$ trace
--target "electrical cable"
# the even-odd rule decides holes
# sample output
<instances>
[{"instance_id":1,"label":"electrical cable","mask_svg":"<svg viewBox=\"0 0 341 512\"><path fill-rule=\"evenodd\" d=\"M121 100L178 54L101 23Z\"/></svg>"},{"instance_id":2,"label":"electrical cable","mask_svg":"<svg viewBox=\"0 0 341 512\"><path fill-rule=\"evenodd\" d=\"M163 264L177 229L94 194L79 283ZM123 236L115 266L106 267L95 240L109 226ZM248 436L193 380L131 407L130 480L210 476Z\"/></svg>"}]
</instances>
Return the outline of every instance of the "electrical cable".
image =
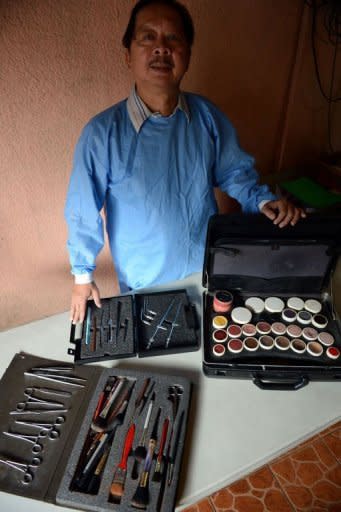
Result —
<instances>
[{"instance_id":1,"label":"electrical cable","mask_svg":"<svg viewBox=\"0 0 341 512\"><path fill-rule=\"evenodd\" d=\"M332 105L341 101L341 96L337 96L333 97L338 47L341 42L341 0L322 0L318 3L317 0L305 0L305 3L312 8L312 20L311 41L314 64L315 72L319 88L322 95L328 104L328 142L330 151L334 153L332 141ZM317 24L319 15L321 15L324 31L326 32L328 40L323 42L333 45L334 49L328 94L324 89L322 83L317 54L316 43L318 36Z\"/></svg>"}]
</instances>

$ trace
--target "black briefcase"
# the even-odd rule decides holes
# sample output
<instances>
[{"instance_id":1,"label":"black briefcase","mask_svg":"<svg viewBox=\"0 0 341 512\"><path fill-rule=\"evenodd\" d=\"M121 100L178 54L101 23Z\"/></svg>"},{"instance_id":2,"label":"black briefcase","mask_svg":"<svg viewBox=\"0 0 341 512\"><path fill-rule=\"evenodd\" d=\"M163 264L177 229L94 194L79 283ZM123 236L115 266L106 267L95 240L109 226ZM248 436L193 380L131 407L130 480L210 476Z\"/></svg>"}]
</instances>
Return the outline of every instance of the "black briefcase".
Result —
<instances>
[{"instance_id":1,"label":"black briefcase","mask_svg":"<svg viewBox=\"0 0 341 512\"><path fill-rule=\"evenodd\" d=\"M249 378L262 389L299 389L311 380L341 380L341 324L334 306L331 279L340 253L341 235L340 215L330 214L312 214L301 220L297 224L280 229L263 215L216 215L211 218L208 227L203 275L203 285L206 289L203 297L202 320L203 354L203 371L207 376L225 378Z\"/></svg>"}]
</instances>

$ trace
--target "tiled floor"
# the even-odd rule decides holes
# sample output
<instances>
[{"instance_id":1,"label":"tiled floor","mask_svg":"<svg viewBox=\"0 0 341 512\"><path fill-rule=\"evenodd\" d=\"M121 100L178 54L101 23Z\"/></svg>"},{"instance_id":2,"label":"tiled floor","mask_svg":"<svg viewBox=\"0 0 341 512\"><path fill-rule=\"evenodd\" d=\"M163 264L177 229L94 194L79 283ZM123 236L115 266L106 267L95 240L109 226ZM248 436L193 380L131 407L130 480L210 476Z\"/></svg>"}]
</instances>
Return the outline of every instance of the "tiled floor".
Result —
<instances>
[{"instance_id":1,"label":"tiled floor","mask_svg":"<svg viewBox=\"0 0 341 512\"><path fill-rule=\"evenodd\" d=\"M224 488L185 510L184 512L341 512L341 421L340 421L278 458L244 478Z\"/></svg>"}]
</instances>

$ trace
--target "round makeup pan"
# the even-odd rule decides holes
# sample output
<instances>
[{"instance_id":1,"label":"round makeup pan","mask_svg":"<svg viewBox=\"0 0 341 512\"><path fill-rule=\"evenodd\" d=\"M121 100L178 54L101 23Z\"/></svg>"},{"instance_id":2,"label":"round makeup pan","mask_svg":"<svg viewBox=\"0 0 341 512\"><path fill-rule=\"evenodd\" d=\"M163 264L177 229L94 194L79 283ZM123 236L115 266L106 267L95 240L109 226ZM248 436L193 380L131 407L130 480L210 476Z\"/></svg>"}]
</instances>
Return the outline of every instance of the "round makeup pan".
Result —
<instances>
[{"instance_id":1,"label":"round makeup pan","mask_svg":"<svg viewBox=\"0 0 341 512\"><path fill-rule=\"evenodd\" d=\"M273 313L281 313L285 306L284 302L280 298L276 297L269 297L265 299L265 308L268 312Z\"/></svg>"},{"instance_id":2,"label":"round makeup pan","mask_svg":"<svg viewBox=\"0 0 341 512\"><path fill-rule=\"evenodd\" d=\"M262 335L259 339L259 343L260 347L266 350L271 350L274 346L274 338L268 335Z\"/></svg>"},{"instance_id":3,"label":"round makeup pan","mask_svg":"<svg viewBox=\"0 0 341 512\"><path fill-rule=\"evenodd\" d=\"M338 359L340 356L340 350L336 347L328 347L326 351L326 355L330 358L333 359Z\"/></svg>"},{"instance_id":4,"label":"round makeup pan","mask_svg":"<svg viewBox=\"0 0 341 512\"><path fill-rule=\"evenodd\" d=\"M257 332L256 327L254 324L244 324L242 327L242 334L247 337L247 336L251 336L251 337L255 336Z\"/></svg>"},{"instance_id":5,"label":"round makeup pan","mask_svg":"<svg viewBox=\"0 0 341 512\"><path fill-rule=\"evenodd\" d=\"M232 353L240 353L243 349L243 344L241 340L239 339L230 339L228 343L228 350Z\"/></svg>"},{"instance_id":6,"label":"round makeup pan","mask_svg":"<svg viewBox=\"0 0 341 512\"><path fill-rule=\"evenodd\" d=\"M315 314L319 313L322 309L322 303L315 299L309 299L305 301L305 305L304 306L307 311L311 313Z\"/></svg>"},{"instance_id":7,"label":"round makeup pan","mask_svg":"<svg viewBox=\"0 0 341 512\"><path fill-rule=\"evenodd\" d=\"M231 310L231 317L232 321L238 324L246 324L250 322L252 318L252 314L249 309L242 307L237 307Z\"/></svg>"},{"instance_id":8,"label":"round makeup pan","mask_svg":"<svg viewBox=\"0 0 341 512\"><path fill-rule=\"evenodd\" d=\"M218 357L222 357L225 353L225 348L221 343L220 345L219 343L214 345L212 350L214 355Z\"/></svg>"},{"instance_id":9,"label":"round makeup pan","mask_svg":"<svg viewBox=\"0 0 341 512\"><path fill-rule=\"evenodd\" d=\"M282 351L285 351L289 349L290 347L290 342L288 338L284 336L279 336L275 338L275 347Z\"/></svg>"},{"instance_id":10,"label":"round makeup pan","mask_svg":"<svg viewBox=\"0 0 341 512\"><path fill-rule=\"evenodd\" d=\"M286 330L287 334L292 338L298 338L300 337L302 333L302 328L295 324L292 324L288 326Z\"/></svg>"},{"instance_id":11,"label":"round makeup pan","mask_svg":"<svg viewBox=\"0 0 341 512\"><path fill-rule=\"evenodd\" d=\"M215 343L222 343L226 341L228 337L228 335L226 331L222 329L218 329L213 332L212 337Z\"/></svg>"},{"instance_id":12,"label":"round makeup pan","mask_svg":"<svg viewBox=\"0 0 341 512\"><path fill-rule=\"evenodd\" d=\"M226 317L222 315L218 315L214 317L212 321L212 324L215 329L225 329L228 323L228 321Z\"/></svg>"},{"instance_id":13,"label":"round makeup pan","mask_svg":"<svg viewBox=\"0 0 341 512\"><path fill-rule=\"evenodd\" d=\"M312 321L312 315L310 312L306 311L302 310L304 311L299 311L297 314L297 320L300 324L305 325L307 325L311 323Z\"/></svg>"},{"instance_id":14,"label":"round makeup pan","mask_svg":"<svg viewBox=\"0 0 341 512\"><path fill-rule=\"evenodd\" d=\"M261 321L256 324L256 329L258 333L262 335L269 334L271 331L271 326L268 322L262 321Z\"/></svg>"},{"instance_id":15,"label":"round makeup pan","mask_svg":"<svg viewBox=\"0 0 341 512\"><path fill-rule=\"evenodd\" d=\"M318 336L318 332L315 328L311 327L305 327L304 329L303 327L302 334L303 338L308 341L313 341L317 340Z\"/></svg>"},{"instance_id":16,"label":"round makeup pan","mask_svg":"<svg viewBox=\"0 0 341 512\"><path fill-rule=\"evenodd\" d=\"M305 304L303 300L301 298L297 297L290 297L287 302L287 307L294 310L299 311L303 309Z\"/></svg>"},{"instance_id":17,"label":"round makeup pan","mask_svg":"<svg viewBox=\"0 0 341 512\"><path fill-rule=\"evenodd\" d=\"M244 348L249 351L255 351L258 349L259 345L259 344L258 340L254 337L248 337L244 339Z\"/></svg>"},{"instance_id":18,"label":"round makeup pan","mask_svg":"<svg viewBox=\"0 0 341 512\"><path fill-rule=\"evenodd\" d=\"M227 332L229 337L234 338L239 338L242 334L242 329L240 326L233 324L232 324L228 327Z\"/></svg>"},{"instance_id":19,"label":"round makeup pan","mask_svg":"<svg viewBox=\"0 0 341 512\"><path fill-rule=\"evenodd\" d=\"M274 334L278 336L280 335L284 335L286 332L287 328L285 324L281 322L275 322L271 325L271 329Z\"/></svg>"},{"instance_id":20,"label":"round makeup pan","mask_svg":"<svg viewBox=\"0 0 341 512\"><path fill-rule=\"evenodd\" d=\"M321 356L323 353L323 348L321 344L315 341L314 341L307 343L307 352L311 355L317 357Z\"/></svg>"},{"instance_id":21,"label":"round makeup pan","mask_svg":"<svg viewBox=\"0 0 341 512\"><path fill-rule=\"evenodd\" d=\"M287 322L293 322L296 320L297 316L297 314L295 310L289 308L285 308L282 312L282 319Z\"/></svg>"},{"instance_id":22,"label":"round makeup pan","mask_svg":"<svg viewBox=\"0 0 341 512\"><path fill-rule=\"evenodd\" d=\"M334 344L335 340L333 336L333 335L328 332L323 332L325 331L318 333L318 341L324 345L326 346L330 346Z\"/></svg>"},{"instance_id":23,"label":"round makeup pan","mask_svg":"<svg viewBox=\"0 0 341 512\"><path fill-rule=\"evenodd\" d=\"M257 297L249 297L245 302L245 306L253 312L257 314L263 313L265 305L263 300Z\"/></svg>"},{"instance_id":24,"label":"round makeup pan","mask_svg":"<svg viewBox=\"0 0 341 512\"><path fill-rule=\"evenodd\" d=\"M318 327L316 328L322 329L326 327L328 323L328 321L327 317L321 314L317 314L312 317L312 322L313 326Z\"/></svg>"},{"instance_id":25,"label":"round makeup pan","mask_svg":"<svg viewBox=\"0 0 341 512\"><path fill-rule=\"evenodd\" d=\"M299 339L293 339L290 344L291 349L295 352L299 354L303 354L306 350L306 344L303 340Z\"/></svg>"}]
</instances>

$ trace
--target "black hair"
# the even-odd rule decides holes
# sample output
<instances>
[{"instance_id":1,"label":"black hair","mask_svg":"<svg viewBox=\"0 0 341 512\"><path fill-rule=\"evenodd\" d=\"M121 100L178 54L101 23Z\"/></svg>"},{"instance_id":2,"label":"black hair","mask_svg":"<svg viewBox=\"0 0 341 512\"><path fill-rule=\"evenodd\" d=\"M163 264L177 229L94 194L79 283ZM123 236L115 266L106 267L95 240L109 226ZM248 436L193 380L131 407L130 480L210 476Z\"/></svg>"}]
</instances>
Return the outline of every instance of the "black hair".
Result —
<instances>
[{"instance_id":1,"label":"black hair","mask_svg":"<svg viewBox=\"0 0 341 512\"><path fill-rule=\"evenodd\" d=\"M192 46L194 39L194 27L192 19L190 14L186 7L182 4L176 0L138 0L136 4L132 10L128 24L125 32L122 39L122 44L126 49L130 49L131 43L134 36L135 27L136 23L136 18L139 12L144 8L150 5L157 4L166 5L170 7L176 11L180 16L182 20L185 36L189 46Z\"/></svg>"}]
</instances>

